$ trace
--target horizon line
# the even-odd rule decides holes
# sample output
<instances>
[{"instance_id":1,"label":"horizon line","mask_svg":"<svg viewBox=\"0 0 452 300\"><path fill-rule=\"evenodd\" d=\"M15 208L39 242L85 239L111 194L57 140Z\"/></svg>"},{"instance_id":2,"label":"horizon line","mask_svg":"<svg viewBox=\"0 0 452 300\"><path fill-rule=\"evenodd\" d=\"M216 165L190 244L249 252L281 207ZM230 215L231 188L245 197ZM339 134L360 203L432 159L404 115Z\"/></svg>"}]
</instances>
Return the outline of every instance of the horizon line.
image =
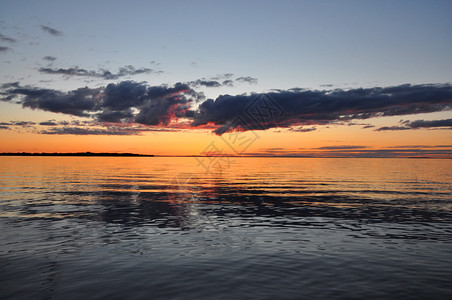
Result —
<instances>
[{"instance_id":1,"label":"horizon line","mask_svg":"<svg viewBox=\"0 0 452 300\"><path fill-rule=\"evenodd\" d=\"M421 159L452 159L452 157L419 156L389 156L385 157L379 156L324 156L302 155L226 155L180 155L158 154L145 154L121 152L93 152L87 151L85 152L1 152L0 156L59 156L66 157L70 156L99 157L196 157L204 157L209 158L213 157L222 158L289 158L398 158Z\"/></svg>"}]
</instances>

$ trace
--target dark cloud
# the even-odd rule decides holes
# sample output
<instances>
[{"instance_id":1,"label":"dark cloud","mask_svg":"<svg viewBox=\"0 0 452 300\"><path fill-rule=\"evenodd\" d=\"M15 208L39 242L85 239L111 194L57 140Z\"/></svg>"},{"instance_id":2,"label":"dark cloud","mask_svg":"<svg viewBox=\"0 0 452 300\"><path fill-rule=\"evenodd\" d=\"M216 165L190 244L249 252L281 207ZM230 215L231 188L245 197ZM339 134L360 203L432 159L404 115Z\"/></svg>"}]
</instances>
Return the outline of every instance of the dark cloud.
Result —
<instances>
[{"instance_id":1,"label":"dark cloud","mask_svg":"<svg viewBox=\"0 0 452 300\"><path fill-rule=\"evenodd\" d=\"M55 61L57 58L53 56L44 56L43 59L44 60L51 62Z\"/></svg>"},{"instance_id":2,"label":"dark cloud","mask_svg":"<svg viewBox=\"0 0 452 300\"><path fill-rule=\"evenodd\" d=\"M230 87L234 86L234 81L233 81L229 79L225 80L222 82L223 87L224 86L226 86Z\"/></svg>"},{"instance_id":3,"label":"dark cloud","mask_svg":"<svg viewBox=\"0 0 452 300\"><path fill-rule=\"evenodd\" d=\"M147 97L154 99L162 98L176 95L177 93L184 92L192 92L191 88L186 84L182 83L177 83L172 87L168 87L167 85L153 86L149 87L147 91Z\"/></svg>"},{"instance_id":4,"label":"dark cloud","mask_svg":"<svg viewBox=\"0 0 452 300\"><path fill-rule=\"evenodd\" d=\"M16 83L3 84L2 101L16 101L26 107L78 116L91 117L102 122L133 122L149 125L168 125L173 118L192 117L195 113L189 109L192 102L199 99L202 95L195 92L186 84L178 83L171 87L167 86L153 86L149 87L144 83L129 81L124 81L116 84L110 84L104 88L91 89L86 87L67 92L63 92L55 90L30 87L22 87Z\"/></svg>"},{"instance_id":5,"label":"dark cloud","mask_svg":"<svg viewBox=\"0 0 452 300\"><path fill-rule=\"evenodd\" d=\"M44 89L32 87L23 87L19 86L15 83L9 84L10 88L2 93L2 94L7 96L2 99L4 101L10 101L15 99L25 107L47 111L56 112L78 116L88 116L88 112L95 109L96 105L95 97L100 93L99 89L82 88L68 92L63 92L50 89Z\"/></svg>"},{"instance_id":6,"label":"dark cloud","mask_svg":"<svg viewBox=\"0 0 452 300\"><path fill-rule=\"evenodd\" d=\"M146 84L141 82L128 81L124 81L116 84L110 84L104 89L103 94L103 98L104 98L102 106L112 111L117 111L126 110L132 107L138 107L144 104L148 97L147 88ZM163 91L161 95L166 95Z\"/></svg>"},{"instance_id":7,"label":"dark cloud","mask_svg":"<svg viewBox=\"0 0 452 300\"><path fill-rule=\"evenodd\" d=\"M444 119L442 120L427 120L405 121L401 123L405 126L393 126L387 127L387 126L376 129L376 131L400 130L418 129L423 128L435 128L444 127L452 129L452 119Z\"/></svg>"},{"instance_id":8,"label":"dark cloud","mask_svg":"<svg viewBox=\"0 0 452 300\"><path fill-rule=\"evenodd\" d=\"M54 126L59 125L55 122L53 121L43 121L45 122L40 122L39 125L48 126Z\"/></svg>"},{"instance_id":9,"label":"dark cloud","mask_svg":"<svg viewBox=\"0 0 452 300\"><path fill-rule=\"evenodd\" d=\"M376 125L372 125L368 124L370 125L365 125L362 127L363 129L374 128L375 126Z\"/></svg>"},{"instance_id":10,"label":"dark cloud","mask_svg":"<svg viewBox=\"0 0 452 300\"><path fill-rule=\"evenodd\" d=\"M56 29L52 28L48 26L40 25L42 26L40 26L42 30L54 36L63 36L63 32L60 31Z\"/></svg>"},{"instance_id":11,"label":"dark cloud","mask_svg":"<svg viewBox=\"0 0 452 300\"><path fill-rule=\"evenodd\" d=\"M108 80L117 79L121 77L129 76L141 74L156 73L162 73L159 71L155 71L149 68L141 68L137 69L130 65L122 67L115 73L108 70L103 69L98 71L84 69L82 68L76 67L64 69L65 68L40 68L39 72L46 74L52 74L70 76L81 76L102 78Z\"/></svg>"},{"instance_id":12,"label":"dark cloud","mask_svg":"<svg viewBox=\"0 0 452 300\"><path fill-rule=\"evenodd\" d=\"M408 126L415 129L418 128L425 128L444 127L452 127L452 119L445 119L441 120L434 120L430 121L424 120L418 120L406 123L406 126Z\"/></svg>"},{"instance_id":13,"label":"dark cloud","mask_svg":"<svg viewBox=\"0 0 452 300\"><path fill-rule=\"evenodd\" d=\"M22 106L34 109L40 109L46 111L56 112L78 116L89 116L88 112L94 110L96 107L96 96L99 95L99 89L81 88L66 93L49 89L27 88L17 88L10 91L12 97L19 95L25 96L22 100Z\"/></svg>"},{"instance_id":14,"label":"dark cloud","mask_svg":"<svg viewBox=\"0 0 452 300\"><path fill-rule=\"evenodd\" d=\"M400 146L395 146L385 147L388 148L392 149L407 148L412 149L417 148L419 149L424 148L452 148L452 145L398 145Z\"/></svg>"},{"instance_id":15,"label":"dark cloud","mask_svg":"<svg viewBox=\"0 0 452 300\"><path fill-rule=\"evenodd\" d=\"M430 150L426 149L374 149L376 150L371 149L367 150L354 150L350 152L345 151L334 150L327 152L329 155L339 157L450 157L452 154L452 150L446 150L434 149Z\"/></svg>"},{"instance_id":16,"label":"dark cloud","mask_svg":"<svg viewBox=\"0 0 452 300\"><path fill-rule=\"evenodd\" d=\"M346 121L338 121L337 124L341 123L341 125L354 126L363 126L363 129L365 126L369 126L369 125L373 126L373 125L366 123L359 123L353 122L349 120L344 120Z\"/></svg>"},{"instance_id":17,"label":"dark cloud","mask_svg":"<svg viewBox=\"0 0 452 300\"><path fill-rule=\"evenodd\" d=\"M14 43L16 42L16 40L12 38L5 36L2 34L0 34L0 40L5 42Z\"/></svg>"},{"instance_id":18,"label":"dark cloud","mask_svg":"<svg viewBox=\"0 0 452 300\"><path fill-rule=\"evenodd\" d=\"M452 86L448 84L407 85L382 88L353 89L347 90L338 89L332 90L314 90L294 89L283 91L279 91L258 95L223 95L214 100L210 98L201 104L194 118L193 127L209 123L222 126L214 132L218 134L234 130L261 130L274 127L289 127L293 125L322 125L358 119L366 119L374 117L413 114L432 112L452 109ZM396 130L393 128L383 128L382 130ZM240 117L240 122L235 121Z\"/></svg>"},{"instance_id":19,"label":"dark cloud","mask_svg":"<svg viewBox=\"0 0 452 300\"><path fill-rule=\"evenodd\" d=\"M204 80L198 79L198 80L190 82L188 83L192 86L196 86L195 87L199 86L212 87L220 87L222 84L217 81L213 80Z\"/></svg>"},{"instance_id":20,"label":"dark cloud","mask_svg":"<svg viewBox=\"0 0 452 300\"><path fill-rule=\"evenodd\" d=\"M325 147L318 148L294 150L290 149L273 150L270 148L260 150L262 151L251 153L245 153L249 156L279 156L302 157L344 157L367 158L372 158L379 157L383 158L392 157L414 157L418 158L423 157L452 157L452 150L432 149L353 149L343 149L339 148L337 149Z\"/></svg>"},{"instance_id":21,"label":"dark cloud","mask_svg":"<svg viewBox=\"0 0 452 300\"><path fill-rule=\"evenodd\" d=\"M148 125L156 125L161 124L167 126L172 118L177 118L186 117L190 116L190 106L191 102L189 98L180 96L182 93L196 97L196 93L190 89L189 85L178 83L173 88L169 88L165 86L158 86L150 87L147 92L147 96L150 100L143 106L135 118L135 122Z\"/></svg>"},{"instance_id":22,"label":"dark cloud","mask_svg":"<svg viewBox=\"0 0 452 300\"><path fill-rule=\"evenodd\" d=\"M17 83L6 83L1 86L0 100L21 103L25 107L66 114L88 117L100 122L127 123L133 122L148 125L168 126L173 119L184 118L191 120L190 127L214 128L214 132L219 135L232 131L261 130L272 128L289 128L293 131L306 132L315 130L315 125L343 124L364 125L359 123L351 123L351 121L383 116L393 116L450 110L452 106L452 84L406 85L385 88L318 90L295 89L274 91L264 94L240 95L222 95L214 99L204 99L203 93L196 93L187 83L178 83L173 86L148 86L145 82L123 81L98 88L81 88L67 92L33 87L24 87ZM406 121L397 126L377 128L376 131L451 127L451 119L432 121L419 120L410 122ZM196 110L193 105L202 100L199 106Z\"/></svg>"},{"instance_id":23,"label":"dark cloud","mask_svg":"<svg viewBox=\"0 0 452 300\"><path fill-rule=\"evenodd\" d=\"M41 68L40 67L39 72L47 74L57 74L71 76L87 76L98 77L102 77L102 74L100 74L94 71L90 71L76 67L65 69L61 68L57 69L53 68Z\"/></svg>"},{"instance_id":24,"label":"dark cloud","mask_svg":"<svg viewBox=\"0 0 452 300\"><path fill-rule=\"evenodd\" d=\"M34 125L36 125L36 123L31 121L13 121L12 123L11 121L11 125L18 126L28 127Z\"/></svg>"},{"instance_id":25,"label":"dark cloud","mask_svg":"<svg viewBox=\"0 0 452 300\"><path fill-rule=\"evenodd\" d=\"M326 146L315 148L312 149L325 150L349 150L362 149L369 148L366 146L362 146L344 145L341 145L337 146Z\"/></svg>"},{"instance_id":26,"label":"dark cloud","mask_svg":"<svg viewBox=\"0 0 452 300\"><path fill-rule=\"evenodd\" d=\"M112 122L116 123L123 122L131 121L133 117L133 113L130 109L119 111L112 111L107 109L102 112L97 114L96 115L96 119L101 122Z\"/></svg>"},{"instance_id":27,"label":"dark cloud","mask_svg":"<svg viewBox=\"0 0 452 300\"><path fill-rule=\"evenodd\" d=\"M0 52L5 52L11 49L8 47L0 46Z\"/></svg>"},{"instance_id":28,"label":"dark cloud","mask_svg":"<svg viewBox=\"0 0 452 300\"><path fill-rule=\"evenodd\" d=\"M9 129L9 127L4 125L0 125L0 129Z\"/></svg>"},{"instance_id":29,"label":"dark cloud","mask_svg":"<svg viewBox=\"0 0 452 300\"><path fill-rule=\"evenodd\" d=\"M385 147L390 149L407 148L430 148L433 146L419 145L402 145L398 146L393 146Z\"/></svg>"},{"instance_id":30,"label":"dark cloud","mask_svg":"<svg viewBox=\"0 0 452 300\"><path fill-rule=\"evenodd\" d=\"M6 83L2 84L1 88L4 89L15 88L19 88L20 86L19 82L13 82L11 83Z\"/></svg>"},{"instance_id":31,"label":"dark cloud","mask_svg":"<svg viewBox=\"0 0 452 300\"><path fill-rule=\"evenodd\" d=\"M256 84L257 84L258 80L255 78L248 76L246 77L239 77L235 79L235 81L243 83Z\"/></svg>"},{"instance_id":32,"label":"dark cloud","mask_svg":"<svg viewBox=\"0 0 452 300\"><path fill-rule=\"evenodd\" d=\"M381 127L377 129L374 130L377 131L394 131L403 130L407 130L411 129L410 127L400 126L384 126L382 127Z\"/></svg>"}]
</instances>

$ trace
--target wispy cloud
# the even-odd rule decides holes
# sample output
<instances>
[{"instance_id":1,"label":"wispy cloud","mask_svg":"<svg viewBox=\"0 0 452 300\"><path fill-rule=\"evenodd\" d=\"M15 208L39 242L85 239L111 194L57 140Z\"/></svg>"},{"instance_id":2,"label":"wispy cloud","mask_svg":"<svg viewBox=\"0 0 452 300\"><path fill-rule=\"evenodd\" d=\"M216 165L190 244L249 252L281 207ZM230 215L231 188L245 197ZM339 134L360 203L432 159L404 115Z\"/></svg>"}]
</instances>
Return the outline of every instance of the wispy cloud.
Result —
<instances>
[{"instance_id":1,"label":"wispy cloud","mask_svg":"<svg viewBox=\"0 0 452 300\"><path fill-rule=\"evenodd\" d=\"M111 71L103 69L97 71L84 69L78 67L66 68L40 68L39 72L46 74L60 75L71 76L81 76L102 78L108 80L112 80L117 79L121 77L130 76L141 74L157 73L161 73L161 71L156 71L152 69L148 68L139 68L137 69L130 65L122 67L115 73ZM44 59L51 61L56 60L50 56L46 56Z\"/></svg>"},{"instance_id":2,"label":"wispy cloud","mask_svg":"<svg viewBox=\"0 0 452 300\"><path fill-rule=\"evenodd\" d=\"M63 36L63 32L60 31L54 28L48 26L42 25L40 26L42 30L50 34L50 35L57 36Z\"/></svg>"},{"instance_id":3,"label":"wispy cloud","mask_svg":"<svg viewBox=\"0 0 452 300\"><path fill-rule=\"evenodd\" d=\"M211 78L212 80L216 80L219 81L231 79L234 75L233 73L222 73L224 74L219 74Z\"/></svg>"},{"instance_id":4,"label":"wispy cloud","mask_svg":"<svg viewBox=\"0 0 452 300\"><path fill-rule=\"evenodd\" d=\"M81 122L79 121L74 121L70 123L60 122L51 122L52 124L45 122L41 122L40 125L51 126L50 128L38 131L40 134L53 135L118 135L122 136L137 135L141 135L146 132L166 132L179 131L178 127L170 128L166 128L155 126L147 126L136 124L115 124L92 121Z\"/></svg>"},{"instance_id":5,"label":"wispy cloud","mask_svg":"<svg viewBox=\"0 0 452 300\"><path fill-rule=\"evenodd\" d=\"M232 73L227 73L225 74L221 74L211 78L206 79L206 78L199 79L192 81L186 83L190 85L190 86L197 87L203 86L206 87L219 87L224 86L233 87L236 82L240 83L257 84L258 80L256 78L248 76L246 77L239 77L235 79L231 78L234 76Z\"/></svg>"},{"instance_id":6,"label":"wispy cloud","mask_svg":"<svg viewBox=\"0 0 452 300\"><path fill-rule=\"evenodd\" d=\"M61 128L54 128L50 130L44 130L40 132L41 134L54 135L138 135L139 132L125 129L115 128L99 129L101 128L95 129L79 127L63 127Z\"/></svg>"},{"instance_id":7,"label":"wispy cloud","mask_svg":"<svg viewBox=\"0 0 452 300\"><path fill-rule=\"evenodd\" d=\"M16 42L16 40L12 38L6 36L2 34L0 34L0 40L5 42L14 43Z\"/></svg>"},{"instance_id":8,"label":"wispy cloud","mask_svg":"<svg viewBox=\"0 0 452 300\"><path fill-rule=\"evenodd\" d=\"M289 128L290 131L297 132L309 132L317 130L317 128L315 127L293 127Z\"/></svg>"}]
</instances>

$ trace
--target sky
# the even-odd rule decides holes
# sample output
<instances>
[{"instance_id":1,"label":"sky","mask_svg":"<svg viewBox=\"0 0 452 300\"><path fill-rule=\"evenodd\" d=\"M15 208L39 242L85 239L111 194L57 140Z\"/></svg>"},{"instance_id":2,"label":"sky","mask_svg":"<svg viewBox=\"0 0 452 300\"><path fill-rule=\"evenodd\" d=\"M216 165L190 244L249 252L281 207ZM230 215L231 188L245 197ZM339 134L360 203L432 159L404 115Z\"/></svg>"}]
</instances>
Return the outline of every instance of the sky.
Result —
<instances>
[{"instance_id":1,"label":"sky","mask_svg":"<svg viewBox=\"0 0 452 300\"><path fill-rule=\"evenodd\" d=\"M88 1L44 1L0 0L0 152L127 152L161 155L235 155L345 157L452 157L452 1Z\"/></svg>"}]
</instances>

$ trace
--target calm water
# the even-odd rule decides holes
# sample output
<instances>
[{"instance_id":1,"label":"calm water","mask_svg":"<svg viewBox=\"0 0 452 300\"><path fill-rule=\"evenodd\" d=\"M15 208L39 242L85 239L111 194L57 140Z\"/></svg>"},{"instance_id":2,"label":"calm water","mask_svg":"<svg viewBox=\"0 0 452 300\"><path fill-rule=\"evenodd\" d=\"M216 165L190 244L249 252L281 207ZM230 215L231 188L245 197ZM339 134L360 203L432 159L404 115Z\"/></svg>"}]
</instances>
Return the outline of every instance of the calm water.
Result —
<instances>
[{"instance_id":1,"label":"calm water","mask_svg":"<svg viewBox=\"0 0 452 300\"><path fill-rule=\"evenodd\" d=\"M338 298L449 298L452 293L452 160L402 159L223 158L221 162L214 159L176 158L0 157L0 299L92 299L207 298L211 299Z\"/></svg>"}]
</instances>

